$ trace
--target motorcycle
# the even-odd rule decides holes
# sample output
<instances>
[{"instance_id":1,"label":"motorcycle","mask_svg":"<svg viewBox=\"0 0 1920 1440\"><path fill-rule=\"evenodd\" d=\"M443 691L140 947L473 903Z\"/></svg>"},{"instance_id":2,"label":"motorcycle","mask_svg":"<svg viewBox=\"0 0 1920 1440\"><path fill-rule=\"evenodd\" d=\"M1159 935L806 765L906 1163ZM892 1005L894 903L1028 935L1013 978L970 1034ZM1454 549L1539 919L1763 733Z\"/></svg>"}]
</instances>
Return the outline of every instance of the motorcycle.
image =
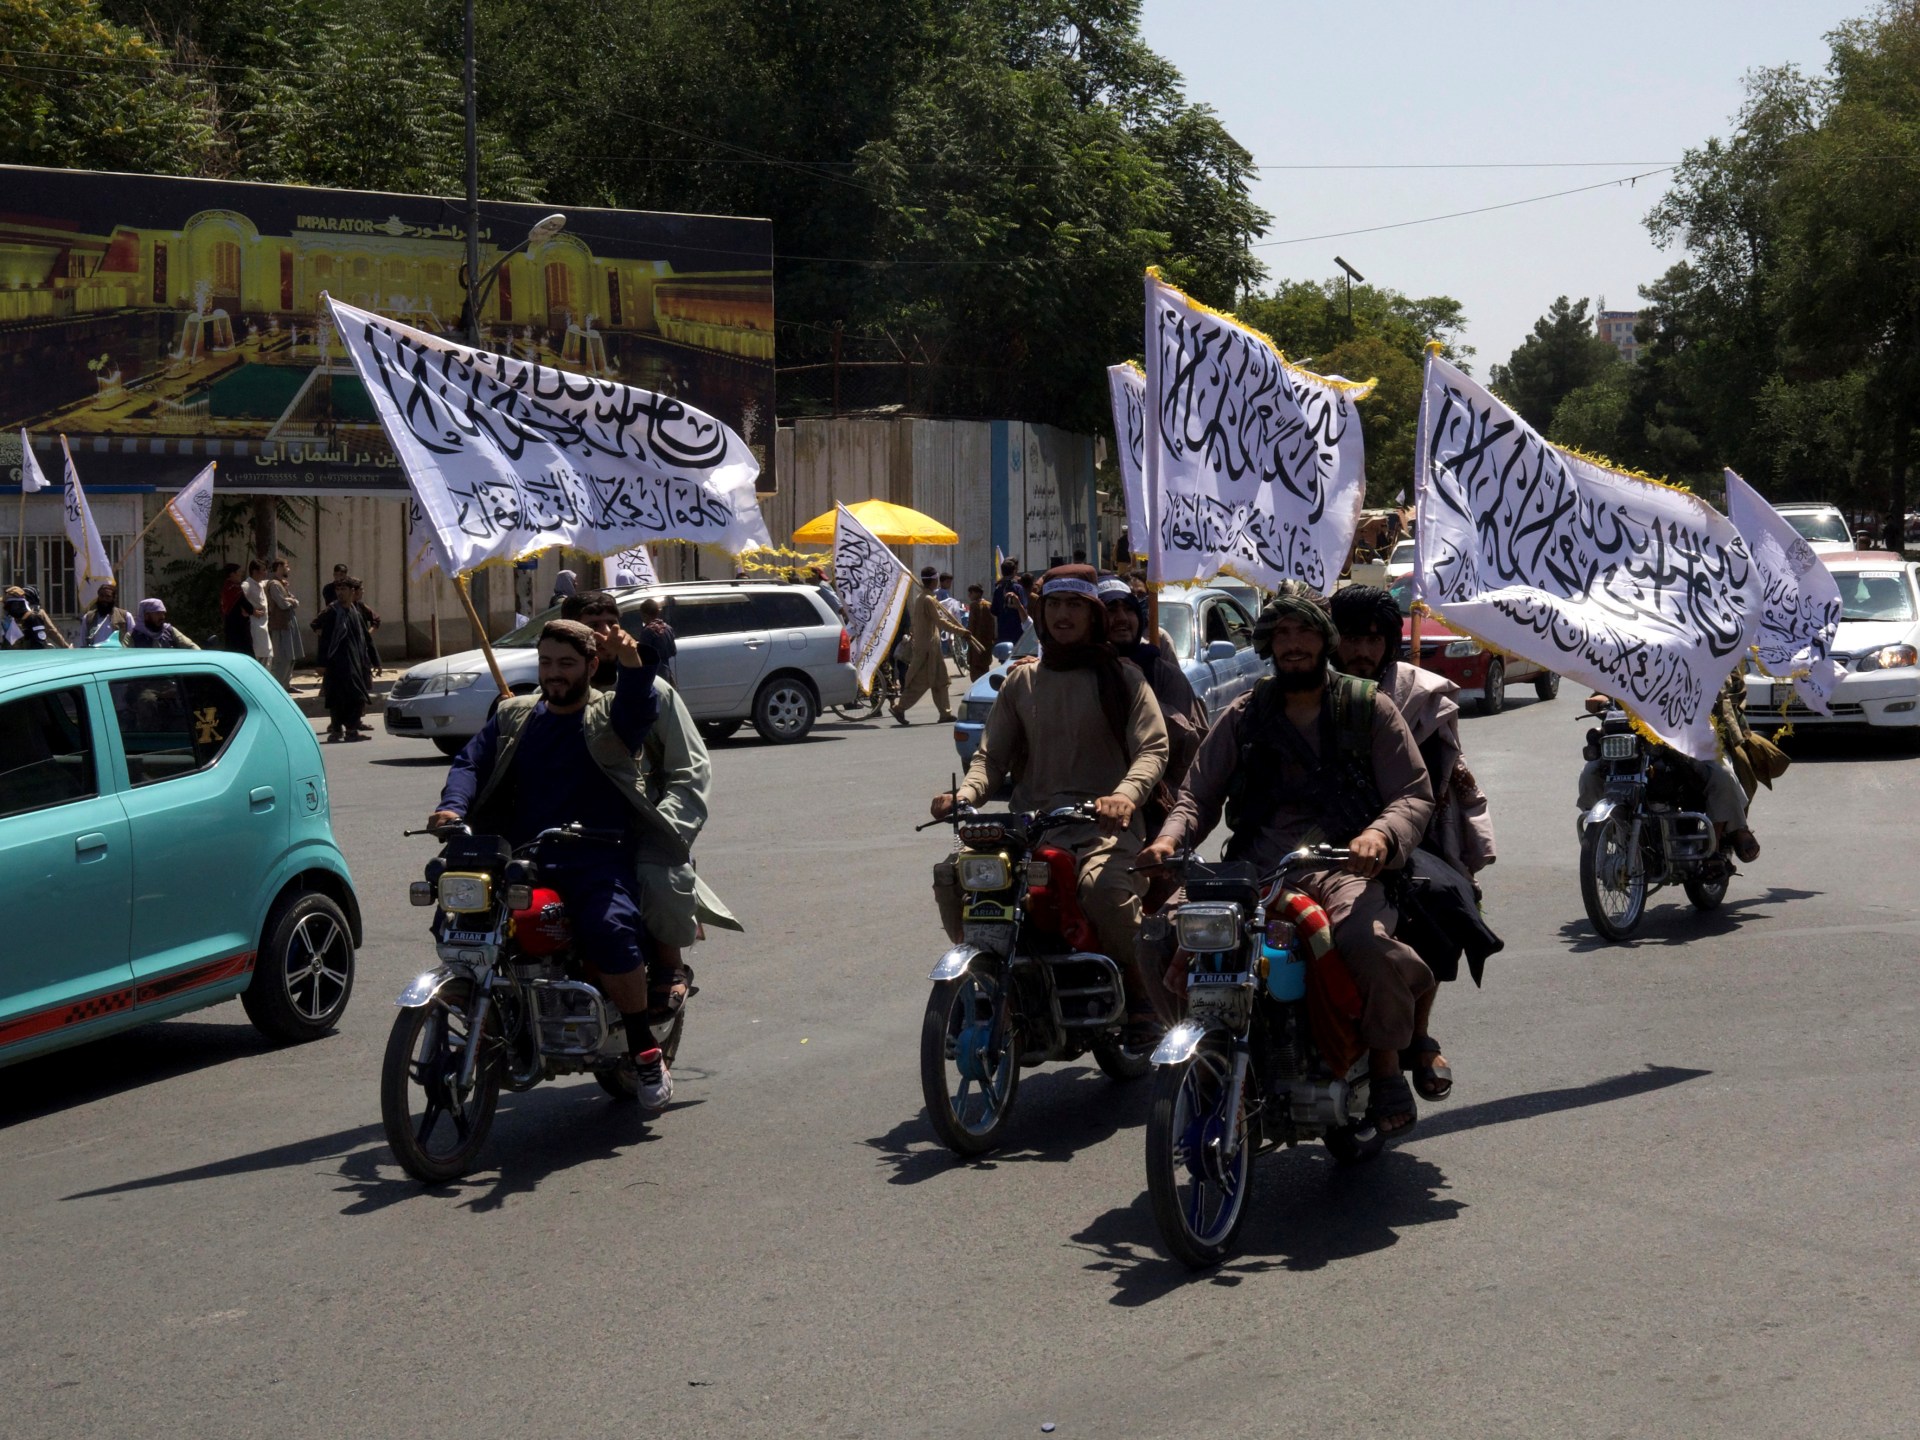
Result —
<instances>
[{"instance_id":1,"label":"motorcycle","mask_svg":"<svg viewBox=\"0 0 1920 1440\"><path fill-rule=\"evenodd\" d=\"M1365 1119L1370 1091L1367 1052L1336 1069L1321 1056L1308 1015L1308 971L1315 958L1314 939L1327 935L1326 913L1310 898L1288 888L1291 874L1304 867L1341 864L1351 857L1346 849L1318 845L1294 850L1264 879L1248 863L1184 861L1185 900L1172 916L1178 951L1186 956L1186 1018L1169 1030L1150 1057L1156 1071L1146 1136L1146 1164L1151 1210L1169 1254L1195 1270L1216 1265L1233 1250L1246 1217L1253 1159L1261 1153L1317 1139L1343 1164L1370 1159L1383 1148L1383 1136Z\"/></svg>"},{"instance_id":2,"label":"motorcycle","mask_svg":"<svg viewBox=\"0 0 1920 1440\"><path fill-rule=\"evenodd\" d=\"M1090 1050L1103 1072L1117 1080L1135 1080L1150 1072L1149 1046L1129 1046L1125 1040L1126 1002L1119 962L1095 949L1098 940L1078 901L1078 858L1045 840L1050 831L1095 821L1092 806L1077 805L1040 813L983 813L959 806L951 817L960 847L953 861L961 897L961 939L944 953L929 975L933 986L924 1014L920 1051L922 1088L931 1123L942 1142L960 1156L978 1156L1000 1145L1015 1102L1022 1068L1074 1059Z\"/></svg>"},{"instance_id":3,"label":"motorcycle","mask_svg":"<svg viewBox=\"0 0 1920 1440\"><path fill-rule=\"evenodd\" d=\"M1584 757L1605 764L1605 788L1602 798L1579 817L1581 894L1586 912L1596 930L1609 941L1629 939L1643 919L1648 895L1663 886L1679 883L1696 910L1711 911L1723 904L1735 867L1704 808L1705 794L1697 776L1672 754L1652 744L1635 731L1624 709L1607 708L1598 729L1589 731Z\"/></svg>"},{"instance_id":4,"label":"motorcycle","mask_svg":"<svg viewBox=\"0 0 1920 1440\"><path fill-rule=\"evenodd\" d=\"M588 1072L618 1101L635 1100L639 1089L620 1009L594 985L572 952L571 926L562 896L541 882L540 857L550 845L617 844L621 835L572 825L548 829L520 849L461 825L423 832L445 841L444 849L409 890L414 906L437 906L434 933L441 965L418 976L402 993L381 1068L381 1111L388 1142L404 1170L425 1183L445 1183L469 1170L488 1137L501 1087L517 1092L564 1074ZM683 1003L660 1047L672 1065L686 1022Z\"/></svg>"}]
</instances>

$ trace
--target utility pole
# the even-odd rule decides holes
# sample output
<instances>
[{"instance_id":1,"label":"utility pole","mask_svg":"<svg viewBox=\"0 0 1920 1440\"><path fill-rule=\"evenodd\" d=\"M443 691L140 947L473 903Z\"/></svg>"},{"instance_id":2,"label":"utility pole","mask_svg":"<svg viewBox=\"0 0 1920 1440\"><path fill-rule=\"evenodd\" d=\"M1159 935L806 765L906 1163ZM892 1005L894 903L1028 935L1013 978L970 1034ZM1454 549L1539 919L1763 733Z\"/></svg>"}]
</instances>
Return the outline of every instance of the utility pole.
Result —
<instances>
[{"instance_id":1,"label":"utility pole","mask_svg":"<svg viewBox=\"0 0 1920 1440\"><path fill-rule=\"evenodd\" d=\"M467 292L465 340L469 348L478 349L480 343L479 290L479 218L475 49L475 0L464 0L464 29L465 171L467 208L466 239L466 288Z\"/></svg>"},{"instance_id":2,"label":"utility pole","mask_svg":"<svg viewBox=\"0 0 1920 1440\"><path fill-rule=\"evenodd\" d=\"M1347 338L1352 339L1354 332L1352 301L1352 286L1354 281L1364 282L1364 277L1342 258L1336 255L1335 262L1345 274L1345 289Z\"/></svg>"}]
</instances>

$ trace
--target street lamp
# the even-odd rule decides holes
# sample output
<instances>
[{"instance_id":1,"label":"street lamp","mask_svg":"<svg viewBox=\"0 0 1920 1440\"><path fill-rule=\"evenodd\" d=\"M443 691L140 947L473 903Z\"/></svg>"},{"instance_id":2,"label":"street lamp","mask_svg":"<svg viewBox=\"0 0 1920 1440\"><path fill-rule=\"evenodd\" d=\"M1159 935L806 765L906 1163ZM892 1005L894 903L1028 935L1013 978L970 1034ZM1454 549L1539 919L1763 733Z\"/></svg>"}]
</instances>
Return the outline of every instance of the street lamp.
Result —
<instances>
[{"instance_id":1,"label":"street lamp","mask_svg":"<svg viewBox=\"0 0 1920 1440\"><path fill-rule=\"evenodd\" d=\"M538 221L521 241L500 254L475 285L470 279L477 255L477 241L475 229L469 229L469 251L465 338L470 348L479 348L479 316L506 261L522 250L550 240L564 229L567 217L555 212ZM470 226L478 223L470 220Z\"/></svg>"},{"instance_id":2,"label":"street lamp","mask_svg":"<svg viewBox=\"0 0 1920 1440\"><path fill-rule=\"evenodd\" d=\"M1353 335L1352 300L1351 295L1353 282L1358 281L1365 284L1364 277L1342 258L1336 255L1335 262L1345 273L1346 318L1349 338Z\"/></svg>"}]
</instances>

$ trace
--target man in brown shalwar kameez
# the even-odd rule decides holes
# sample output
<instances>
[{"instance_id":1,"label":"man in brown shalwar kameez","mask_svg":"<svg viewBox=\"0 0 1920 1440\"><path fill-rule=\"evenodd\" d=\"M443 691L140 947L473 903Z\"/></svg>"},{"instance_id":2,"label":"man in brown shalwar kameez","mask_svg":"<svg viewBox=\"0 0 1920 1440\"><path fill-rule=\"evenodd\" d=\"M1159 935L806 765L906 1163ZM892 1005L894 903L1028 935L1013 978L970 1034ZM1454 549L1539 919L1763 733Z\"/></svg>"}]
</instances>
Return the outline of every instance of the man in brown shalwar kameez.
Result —
<instances>
[{"instance_id":1,"label":"man in brown shalwar kameez","mask_svg":"<svg viewBox=\"0 0 1920 1440\"><path fill-rule=\"evenodd\" d=\"M1178 848L1197 846L1216 825L1231 800L1229 856L1267 873L1290 851L1305 844L1328 843L1348 847L1353 857L1344 866L1296 871L1295 884L1326 910L1336 945L1362 999L1357 1031L1371 1058L1370 1120L1388 1138L1406 1135L1418 1114L1398 1056L1413 1039L1416 1001L1433 986L1433 976L1414 950L1392 936L1398 917L1379 880L1383 870L1402 868L1425 832L1433 811L1425 763L1398 708L1371 685L1331 673L1328 662L1337 632L1317 597L1283 594L1262 611L1255 644L1270 658L1275 673L1223 710L1203 742L1161 834L1141 854L1141 864L1164 863ZM1367 736L1363 751L1348 737L1355 732ZM1364 725L1341 724L1357 713Z\"/></svg>"}]
</instances>

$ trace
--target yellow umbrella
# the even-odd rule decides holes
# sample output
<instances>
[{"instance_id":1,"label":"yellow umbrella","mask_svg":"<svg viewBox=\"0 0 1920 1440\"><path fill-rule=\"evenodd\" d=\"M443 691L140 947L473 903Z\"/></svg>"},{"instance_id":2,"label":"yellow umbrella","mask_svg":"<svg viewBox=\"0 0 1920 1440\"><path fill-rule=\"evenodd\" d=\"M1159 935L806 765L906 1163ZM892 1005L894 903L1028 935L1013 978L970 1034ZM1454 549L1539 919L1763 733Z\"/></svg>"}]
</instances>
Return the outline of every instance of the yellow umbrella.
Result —
<instances>
[{"instance_id":1,"label":"yellow umbrella","mask_svg":"<svg viewBox=\"0 0 1920 1440\"><path fill-rule=\"evenodd\" d=\"M909 545L956 545L959 539L956 533L936 520L910 508L870 499L853 503L845 507L883 543ZM831 544L836 537L837 509L824 513L794 532L793 539L796 544Z\"/></svg>"}]
</instances>

